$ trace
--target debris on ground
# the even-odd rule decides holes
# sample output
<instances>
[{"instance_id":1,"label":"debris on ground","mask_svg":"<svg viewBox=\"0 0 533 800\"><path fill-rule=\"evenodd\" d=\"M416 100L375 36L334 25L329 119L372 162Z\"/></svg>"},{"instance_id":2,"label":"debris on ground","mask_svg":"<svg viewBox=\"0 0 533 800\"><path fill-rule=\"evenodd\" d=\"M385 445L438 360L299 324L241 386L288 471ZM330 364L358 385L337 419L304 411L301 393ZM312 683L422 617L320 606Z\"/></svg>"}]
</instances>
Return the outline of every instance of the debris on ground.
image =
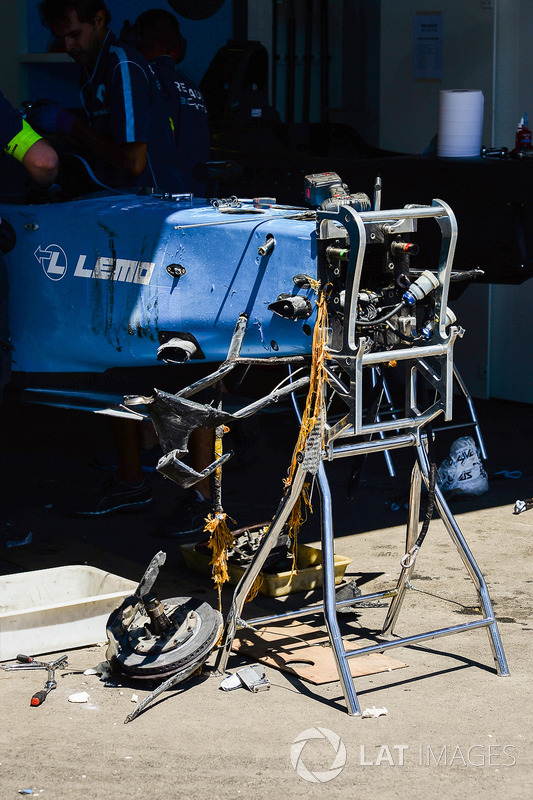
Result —
<instances>
[{"instance_id":1,"label":"debris on ground","mask_svg":"<svg viewBox=\"0 0 533 800\"><path fill-rule=\"evenodd\" d=\"M438 470L437 481L439 487L444 494L455 496L471 496L485 494L488 490L488 475L483 465L479 449L471 436L460 437L452 443L448 457L444 459Z\"/></svg>"},{"instance_id":2,"label":"debris on ground","mask_svg":"<svg viewBox=\"0 0 533 800\"><path fill-rule=\"evenodd\" d=\"M81 691L83 692L74 693L68 697L68 701L72 703L87 703L89 699L89 694L85 691Z\"/></svg>"},{"instance_id":3,"label":"debris on ground","mask_svg":"<svg viewBox=\"0 0 533 800\"><path fill-rule=\"evenodd\" d=\"M243 687L254 693L270 689L270 683L265 674L265 668L261 665L256 663L251 665L247 666L228 676L221 681L220 688L224 691L231 691Z\"/></svg>"},{"instance_id":4,"label":"debris on ground","mask_svg":"<svg viewBox=\"0 0 533 800\"><path fill-rule=\"evenodd\" d=\"M374 705L372 708L368 708L364 710L361 714L362 718L375 718L389 714L385 707L381 708L376 708Z\"/></svg>"},{"instance_id":5,"label":"debris on ground","mask_svg":"<svg viewBox=\"0 0 533 800\"><path fill-rule=\"evenodd\" d=\"M533 508L533 496L532 498L521 500L520 499L515 502L513 513L516 515Z\"/></svg>"}]
</instances>

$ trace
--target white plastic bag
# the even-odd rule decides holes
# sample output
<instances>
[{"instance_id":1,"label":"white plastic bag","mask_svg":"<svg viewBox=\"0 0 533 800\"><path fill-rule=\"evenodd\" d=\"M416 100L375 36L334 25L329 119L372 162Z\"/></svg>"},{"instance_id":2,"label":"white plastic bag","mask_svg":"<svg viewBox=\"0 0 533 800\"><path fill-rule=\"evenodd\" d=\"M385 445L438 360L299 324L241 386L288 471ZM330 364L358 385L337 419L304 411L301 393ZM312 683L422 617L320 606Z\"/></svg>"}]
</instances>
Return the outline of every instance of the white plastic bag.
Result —
<instances>
[{"instance_id":1,"label":"white plastic bag","mask_svg":"<svg viewBox=\"0 0 533 800\"><path fill-rule=\"evenodd\" d=\"M468 435L455 440L451 446L449 456L442 461L437 473L437 483L443 493L456 496L465 495L482 495L488 491L488 477L481 460L480 453L473 438Z\"/></svg>"}]
</instances>

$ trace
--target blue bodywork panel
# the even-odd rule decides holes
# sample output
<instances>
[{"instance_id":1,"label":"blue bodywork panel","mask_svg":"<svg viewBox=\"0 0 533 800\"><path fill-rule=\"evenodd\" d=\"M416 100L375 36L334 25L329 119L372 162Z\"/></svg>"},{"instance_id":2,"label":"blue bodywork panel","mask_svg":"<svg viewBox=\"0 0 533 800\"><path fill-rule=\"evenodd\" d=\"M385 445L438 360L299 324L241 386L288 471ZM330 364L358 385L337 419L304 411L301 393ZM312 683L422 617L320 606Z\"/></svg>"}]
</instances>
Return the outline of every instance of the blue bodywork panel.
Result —
<instances>
[{"instance_id":1,"label":"blue bodywork panel","mask_svg":"<svg viewBox=\"0 0 533 800\"><path fill-rule=\"evenodd\" d=\"M13 346L13 370L28 373L102 372L113 367L156 366L161 335L185 333L195 338L207 363L224 361L238 315L246 311L249 320L241 354L252 358L310 353L314 310L309 320L286 320L267 309L280 293L306 295L315 307L312 290L296 288L292 277L302 272L316 278L316 249L315 222L306 218L303 209L255 207L251 201L216 208L200 200L129 195L94 196L68 202L43 205L0 205L0 215L14 227L18 243L6 257L10 287L10 327ZM265 257L257 252L270 235L276 244Z\"/></svg>"}]
</instances>

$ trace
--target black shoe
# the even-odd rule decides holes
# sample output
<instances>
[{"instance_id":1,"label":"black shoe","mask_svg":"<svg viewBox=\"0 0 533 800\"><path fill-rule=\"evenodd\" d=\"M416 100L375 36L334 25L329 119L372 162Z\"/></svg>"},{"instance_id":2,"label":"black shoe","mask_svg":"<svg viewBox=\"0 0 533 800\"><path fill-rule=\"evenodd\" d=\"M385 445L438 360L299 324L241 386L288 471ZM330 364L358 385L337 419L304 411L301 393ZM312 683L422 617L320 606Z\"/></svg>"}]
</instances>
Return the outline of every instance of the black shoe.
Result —
<instances>
[{"instance_id":1,"label":"black shoe","mask_svg":"<svg viewBox=\"0 0 533 800\"><path fill-rule=\"evenodd\" d=\"M138 511L152 502L152 494L147 484L144 482L137 486L126 483L113 476L111 480L107 481L99 494L94 497L93 501L88 503L86 507L81 509L76 509L74 513L79 516L91 516L104 515L119 511Z\"/></svg>"},{"instance_id":2,"label":"black shoe","mask_svg":"<svg viewBox=\"0 0 533 800\"><path fill-rule=\"evenodd\" d=\"M164 523L159 532L161 537L174 539L180 543L199 542L206 541L209 537L209 533L204 531L208 514L214 512L214 506L211 501L199 497L190 491L176 507L171 519Z\"/></svg>"}]
</instances>

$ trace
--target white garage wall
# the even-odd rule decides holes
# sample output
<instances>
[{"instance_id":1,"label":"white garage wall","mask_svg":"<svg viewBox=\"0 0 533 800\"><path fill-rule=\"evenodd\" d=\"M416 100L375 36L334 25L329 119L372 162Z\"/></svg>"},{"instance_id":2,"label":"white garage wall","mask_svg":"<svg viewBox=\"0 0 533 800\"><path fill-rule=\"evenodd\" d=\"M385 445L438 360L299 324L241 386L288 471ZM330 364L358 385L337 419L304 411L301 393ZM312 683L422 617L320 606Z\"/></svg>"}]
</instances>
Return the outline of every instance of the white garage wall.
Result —
<instances>
[{"instance_id":1,"label":"white garage wall","mask_svg":"<svg viewBox=\"0 0 533 800\"><path fill-rule=\"evenodd\" d=\"M482 8L481 0L393 0L381 0L380 133L380 145L386 149L410 153L420 153L438 130L438 113L439 93L441 89L483 90L484 98L484 121L483 142L488 145L492 138L494 17L494 9ZM414 80L414 44L413 21L415 12L441 12L444 20L444 79L434 82Z\"/></svg>"}]
</instances>

